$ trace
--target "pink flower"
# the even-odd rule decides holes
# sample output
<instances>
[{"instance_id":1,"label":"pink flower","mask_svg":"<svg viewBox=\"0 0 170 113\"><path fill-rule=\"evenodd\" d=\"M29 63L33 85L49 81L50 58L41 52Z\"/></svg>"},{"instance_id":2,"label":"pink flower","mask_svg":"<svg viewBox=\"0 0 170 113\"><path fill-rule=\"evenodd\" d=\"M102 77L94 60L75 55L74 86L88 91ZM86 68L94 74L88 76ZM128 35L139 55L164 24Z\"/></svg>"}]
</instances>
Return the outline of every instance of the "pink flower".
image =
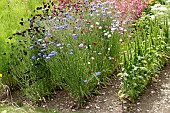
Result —
<instances>
[{"instance_id":1,"label":"pink flower","mask_svg":"<svg viewBox=\"0 0 170 113\"><path fill-rule=\"evenodd\" d=\"M85 45L81 43L80 45L79 43L79 47L83 47Z\"/></svg>"},{"instance_id":2,"label":"pink flower","mask_svg":"<svg viewBox=\"0 0 170 113\"><path fill-rule=\"evenodd\" d=\"M83 29L87 31L88 29L88 27L86 27Z\"/></svg>"},{"instance_id":3,"label":"pink flower","mask_svg":"<svg viewBox=\"0 0 170 113\"><path fill-rule=\"evenodd\" d=\"M60 5L60 6L57 7L60 9L62 9L64 7Z\"/></svg>"},{"instance_id":4,"label":"pink flower","mask_svg":"<svg viewBox=\"0 0 170 113\"><path fill-rule=\"evenodd\" d=\"M91 73L94 71L91 69L88 71Z\"/></svg>"},{"instance_id":5,"label":"pink flower","mask_svg":"<svg viewBox=\"0 0 170 113\"><path fill-rule=\"evenodd\" d=\"M94 45L97 45L97 42L93 42Z\"/></svg>"}]
</instances>

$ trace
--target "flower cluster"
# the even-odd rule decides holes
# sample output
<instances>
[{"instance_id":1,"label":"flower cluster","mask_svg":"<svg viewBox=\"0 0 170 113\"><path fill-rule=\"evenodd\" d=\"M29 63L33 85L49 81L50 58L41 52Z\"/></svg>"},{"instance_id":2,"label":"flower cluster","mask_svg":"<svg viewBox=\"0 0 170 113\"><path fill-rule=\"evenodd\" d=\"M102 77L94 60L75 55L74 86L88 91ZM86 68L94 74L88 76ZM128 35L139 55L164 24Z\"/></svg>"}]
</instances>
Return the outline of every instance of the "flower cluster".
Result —
<instances>
[{"instance_id":1,"label":"flower cluster","mask_svg":"<svg viewBox=\"0 0 170 113\"><path fill-rule=\"evenodd\" d=\"M115 1L112 0L104 2L99 1L89 2L87 0L83 2L79 1L78 2L61 4L58 6L53 3L51 4L44 4L43 8L37 8L43 11L39 14L35 15L29 19L30 28L20 34L23 36L29 37L29 41L27 43L29 47L30 58L33 64L31 64L37 68L42 67L48 68L47 72L50 74L48 80L54 80L53 84L58 84L63 86L68 85L70 89L72 93L76 93L77 91L81 91L77 94L72 95L77 95L82 98L88 95L85 95L90 93L88 92L94 90L90 88L93 88L101 82L101 79L105 81L110 73L113 73L118 66L119 61L117 60L120 55L121 45L124 40L121 36L128 34L130 30L129 28L134 20L134 15L140 16L138 15L143 9L143 5L139 6L141 2L137 2L136 0L127 2L123 0L121 0L122 4L115 0ZM138 4L137 11L130 12L136 5L133 4ZM131 5L131 7L126 7L127 3ZM78 90L76 91L72 91L73 90Z\"/></svg>"}]
</instances>

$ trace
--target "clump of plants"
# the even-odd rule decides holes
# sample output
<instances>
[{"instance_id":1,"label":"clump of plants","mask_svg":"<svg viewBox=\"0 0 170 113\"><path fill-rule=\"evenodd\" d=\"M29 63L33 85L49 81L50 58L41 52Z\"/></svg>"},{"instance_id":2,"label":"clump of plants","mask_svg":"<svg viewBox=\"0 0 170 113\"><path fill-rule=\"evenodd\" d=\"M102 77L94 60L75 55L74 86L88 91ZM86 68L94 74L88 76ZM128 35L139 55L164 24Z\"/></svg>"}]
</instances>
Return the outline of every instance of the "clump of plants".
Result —
<instances>
[{"instance_id":1,"label":"clump of plants","mask_svg":"<svg viewBox=\"0 0 170 113\"><path fill-rule=\"evenodd\" d=\"M153 11L154 16L147 15L141 18L137 21L135 25L136 29L131 35L131 38L126 46L127 48L122 56L123 60L122 65L122 73L120 73L122 83L121 84L121 89L119 92L119 96L122 98L128 98L133 102L144 89L146 86L150 81L151 80L156 81L157 75L157 74L161 68L165 65L168 60L169 56L169 27L168 23L169 19L167 15L166 14L161 16L156 14Z\"/></svg>"},{"instance_id":2,"label":"clump of plants","mask_svg":"<svg viewBox=\"0 0 170 113\"><path fill-rule=\"evenodd\" d=\"M126 49L126 41L130 42L128 37L131 31L132 24L134 21L134 15L139 15L142 10L143 6L140 7L140 4L136 4L141 8L137 12L129 13L130 9L127 10L123 9L119 9L115 2L104 2L96 1L98 2L79 1L61 6L56 6L53 2L49 3L44 3L43 7L38 7L35 13L37 13L27 20L30 27L20 32L18 32L8 39L7 51L2 54L4 54L3 58L4 62L3 66L4 68L2 72L4 76L3 75L2 81L13 89L13 90L20 89L26 97L36 101L43 100L43 97L58 89L68 90L76 101L82 103L94 94L98 93L98 88L106 85L111 76L118 68L119 64L121 61L121 53ZM19 24L24 25L24 18ZM127 55L125 56L123 61L126 62ZM125 62L124 64L125 68L127 66ZM130 52L132 50L128 48ZM138 47L135 51L138 51Z\"/></svg>"}]
</instances>

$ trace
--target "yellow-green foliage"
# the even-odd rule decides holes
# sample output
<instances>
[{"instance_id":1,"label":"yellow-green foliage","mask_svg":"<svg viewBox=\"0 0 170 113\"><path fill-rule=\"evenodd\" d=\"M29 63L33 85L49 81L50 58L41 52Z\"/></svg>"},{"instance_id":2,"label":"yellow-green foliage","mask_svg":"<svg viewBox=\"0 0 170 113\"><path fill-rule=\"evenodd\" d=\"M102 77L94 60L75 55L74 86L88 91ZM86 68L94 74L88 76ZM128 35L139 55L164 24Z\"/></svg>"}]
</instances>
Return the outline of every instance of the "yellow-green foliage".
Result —
<instances>
[{"instance_id":1,"label":"yellow-green foliage","mask_svg":"<svg viewBox=\"0 0 170 113\"><path fill-rule=\"evenodd\" d=\"M0 0L0 23L1 21L0 26L0 38L3 39L4 39L11 35L11 34L17 32L15 31L21 29L21 25L20 27L19 23L22 17L23 18L25 19L29 18L33 11L36 7L41 5L43 3L41 2L46 2L50 0Z\"/></svg>"}]
</instances>

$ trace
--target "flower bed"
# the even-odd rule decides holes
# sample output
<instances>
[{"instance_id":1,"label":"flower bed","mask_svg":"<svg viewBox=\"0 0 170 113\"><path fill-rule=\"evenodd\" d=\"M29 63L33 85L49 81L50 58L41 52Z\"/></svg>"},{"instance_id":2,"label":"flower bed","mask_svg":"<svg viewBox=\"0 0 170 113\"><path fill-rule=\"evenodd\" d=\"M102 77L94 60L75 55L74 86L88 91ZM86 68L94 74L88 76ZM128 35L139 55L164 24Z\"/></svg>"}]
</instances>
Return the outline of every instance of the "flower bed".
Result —
<instances>
[{"instance_id":1,"label":"flower bed","mask_svg":"<svg viewBox=\"0 0 170 113\"><path fill-rule=\"evenodd\" d=\"M156 19L153 21L146 17L139 19L139 22L135 22L137 18L139 18L147 4L145 0L140 1L134 0L127 1L123 0L119 1L114 0L103 2L99 1L91 2L85 1L80 1L68 4L58 6L53 3L47 3L42 7L38 7L34 15L28 20L30 26L31 27L21 32L17 32L14 36L9 38L8 42L7 51L3 52L3 60L4 60L2 81L13 89L19 88L25 96L35 101L42 100L44 96L51 94L52 91L59 89L68 90L71 94L75 101L82 103L94 94L98 92L98 88L105 86L110 79L112 74L121 68L121 72L122 88L119 94L121 98L128 97L133 101L143 90L152 76L149 76L156 73L165 62L167 58L168 45L167 36L168 30L167 19L162 21L164 22L161 26ZM23 25L24 20L19 24ZM159 28L163 28L161 32Z\"/></svg>"}]
</instances>

